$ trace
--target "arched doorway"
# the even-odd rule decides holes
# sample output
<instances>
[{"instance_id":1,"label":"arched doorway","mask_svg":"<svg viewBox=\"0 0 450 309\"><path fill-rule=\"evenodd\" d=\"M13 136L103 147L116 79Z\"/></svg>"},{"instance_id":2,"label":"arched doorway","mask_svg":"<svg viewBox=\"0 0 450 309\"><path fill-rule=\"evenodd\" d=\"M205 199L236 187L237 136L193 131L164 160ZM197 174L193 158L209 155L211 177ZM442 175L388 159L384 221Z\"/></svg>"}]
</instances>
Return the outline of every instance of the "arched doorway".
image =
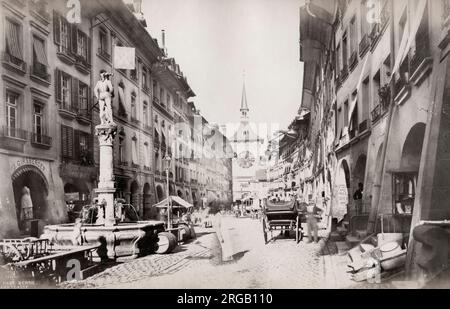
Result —
<instances>
[{"instance_id":1,"label":"arched doorway","mask_svg":"<svg viewBox=\"0 0 450 309\"><path fill-rule=\"evenodd\" d=\"M406 138L402 149L402 153L399 170L393 173L394 212L398 214L407 214L412 215L414 203L416 195L417 183L419 173L422 150L426 126L424 123L418 123L412 127Z\"/></svg>"},{"instance_id":2,"label":"arched doorway","mask_svg":"<svg viewBox=\"0 0 450 309\"><path fill-rule=\"evenodd\" d=\"M165 194L163 189L159 184L156 188L156 190L158 202L160 202L165 198Z\"/></svg>"},{"instance_id":3,"label":"arched doorway","mask_svg":"<svg viewBox=\"0 0 450 309\"><path fill-rule=\"evenodd\" d=\"M363 154L359 156L354 168L353 174L353 178L354 188L355 190L357 188L359 183L364 183L366 168L366 166L367 158L365 154Z\"/></svg>"},{"instance_id":4,"label":"arched doorway","mask_svg":"<svg viewBox=\"0 0 450 309\"><path fill-rule=\"evenodd\" d=\"M48 184L46 179L40 170L33 166L23 166L14 173L12 177L13 188L15 200L18 226L20 230L25 230L25 225L21 218L21 204L23 193L23 188L28 187L31 198L33 209L33 218L38 219L52 221L52 219L58 220L58 218L51 218L48 209L47 197L48 195Z\"/></svg>"},{"instance_id":5,"label":"arched doorway","mask_svg":"<svg viewBox=\"0 0 450 309\"><path fill-rule=\"evenodd\" d=\"M136 180L131 183L130 190L130 204L135 208L138 213L140 213L140 209L139 192L139 185Z\"/></svg>"},{"instance_id":6,"label":"arched doorway","mask_svg":"<svg viewBox=\"0 0 450 309\"><path fill-rule=\"evenodd\" d=\"M152 207L151 200L151 186L147 183L144 184L143 193L143 204L144 208L143 210L144 218L150 218L152 214L151 213L151 205Z\"/></svg>"},{"instance_id":7,"label":"arched doorway","mask_svg":"<svg viewBox=\"0 0 450 309\"><path fill-rule=\"evenodd\" d=\"M337 171L335 182L336 202L333 208L333 218L337 218L338 222L342 220L348 212L349 201L350 189L350 171L349 166L346 160L343 160L340 165Z\"/></svg>"}]
</instances>

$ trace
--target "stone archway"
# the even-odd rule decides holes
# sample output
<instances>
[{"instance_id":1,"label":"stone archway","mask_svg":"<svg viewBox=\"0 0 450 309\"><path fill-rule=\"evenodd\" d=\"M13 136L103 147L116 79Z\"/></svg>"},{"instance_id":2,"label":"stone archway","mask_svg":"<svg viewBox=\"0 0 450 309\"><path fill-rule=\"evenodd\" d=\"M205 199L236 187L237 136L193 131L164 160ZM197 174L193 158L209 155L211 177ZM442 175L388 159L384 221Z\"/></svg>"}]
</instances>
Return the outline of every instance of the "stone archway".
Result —
<instances>
[{"instance_id":1,"label":"stone archway","mask_svg":"<svg viewBox=\"0 0 450 309\"><path fill-rule=\"evenodd\" d=\"M163 189L161 185L157 185L156 190L156 191L158 202L161 202L166 197Z\"/></svg>"},{"instance_id":2,"label":"stone archway","mask_svg":"<svg viewBox=\"0 0 450 309\"><path fill-rule=\"evenodd\" d=\"M143 210L144 218L150 218L152 215L151 211L152 207L151 197L152 197L151 191L151 187L149 183L145 183L143 189Z\"/></svg>"},{"instance_id":3,"label":"stone archway","mask_svg":"<svg viewBox=\"0 0 450 309\"><path fill-rule=\"evenodd\" d=\"M25 227L21 219L21 205L23 193L22 192L25 186L29 189L33 208L33 218L38 219L51 221L53 220L58 220L58 218L52 218L50 212L48 210L48 200L47 200L49 189L47 180L42 172L37 168L33 166L21 166L12 176L13 189L16 207L17 220L19 229L23 229Z\"/></svg>"},{"instance_id":4,"label":"stone archway","mask_svg":"<svg viewBox=\"0 0 450 309\"><path fill-rule=\"evenodd\" d=\"M332 218L337 218L339 222L343 219L348 212L349 201L350 191L350 171L349 166L346 160L342 160L336 173L335 182L335 189L336 195L335 193L336 202L332 212Z\"/></svg>"},{"instance_id":5,"label":"stone archway","mask_svg":"<svg viewBox=\"0 0 450 309\"><path fill-rule=\"evenodd\" d=\"M402 155L400 163L400 170L413 171L419 171L423 144L426 126L424 123L418 123L412 127L407 136L404 143L402 151Z\"/></svg>"},{"instance_id":6,"label":"stone archway","mask_svg":"<svg viewBox=\"0 0 450 309\"><path fill-rule=\"evenodd\" d=\"M367 157L365 154L361 154L358 158L354 167L353 172L353 190L357 190L355 189L358 188L358 184L360 183L364 184L365 176L366 169Z\"/></svg>"},{"instance_id":7,"label":"stone archway","mask_svg":"<svg viewBox=\"0 0 450 309\"><path fill-rule=\"evenodd\" d=\"M139 187L140 189L138 182L135 180L131 183L130 188L130 204L133 205L133 206L138 213L141 213L140 193Z\"/></svg>"}]
</instances>

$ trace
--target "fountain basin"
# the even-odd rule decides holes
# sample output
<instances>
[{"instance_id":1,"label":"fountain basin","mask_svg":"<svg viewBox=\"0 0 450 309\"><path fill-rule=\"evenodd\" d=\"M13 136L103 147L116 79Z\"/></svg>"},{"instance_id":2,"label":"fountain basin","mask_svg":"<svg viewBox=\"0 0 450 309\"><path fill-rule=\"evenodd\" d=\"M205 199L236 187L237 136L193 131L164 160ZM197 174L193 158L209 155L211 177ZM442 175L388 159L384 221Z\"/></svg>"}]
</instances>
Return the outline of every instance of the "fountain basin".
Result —
<instances>
[{"instance_id":1,"label":"fountain basin","mask_svg":"<svg viewBox=\"0 0 450 309\"><path fill-rule=\"evenodd\" d=\"M95 225L83 225L81 229L81 234L84 245L94 245L100 243L101 246L94 255L94 261L113 260L119 260L125 258L135 258L149 254L154 252L156 244L158 240L158 233L162 232L165 230L163 221L139 221L131 223L120 223L114 226ZM41 236L41 238L49 239L54 245L63 246L72 246L74 235L74 224L64 224L60 225L52 225L44 227L44 232Z\"/></svg>"}]
</instances>

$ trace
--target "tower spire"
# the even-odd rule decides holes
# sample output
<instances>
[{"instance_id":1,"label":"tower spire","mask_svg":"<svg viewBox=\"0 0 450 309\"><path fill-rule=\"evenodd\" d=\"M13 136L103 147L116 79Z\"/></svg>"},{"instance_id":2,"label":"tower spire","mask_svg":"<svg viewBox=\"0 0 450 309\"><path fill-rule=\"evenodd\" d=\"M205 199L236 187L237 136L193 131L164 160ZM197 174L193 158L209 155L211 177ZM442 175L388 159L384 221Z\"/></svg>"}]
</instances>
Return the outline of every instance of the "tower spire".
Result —
<instances>
[{"instance_id":1,"label":"tower spire","mask_svg":"<svg viewBox=\"0 0 450 309\"><path fill-rule=\"evenodd\" d=\"M241 103L241 107L240 111L241 111L242 118L247 118L247 113L249 112L249 108L248 106L246 93L245 76L245 72L244 70L243 77L243 86Z\"/></svg>"}]
</instances>

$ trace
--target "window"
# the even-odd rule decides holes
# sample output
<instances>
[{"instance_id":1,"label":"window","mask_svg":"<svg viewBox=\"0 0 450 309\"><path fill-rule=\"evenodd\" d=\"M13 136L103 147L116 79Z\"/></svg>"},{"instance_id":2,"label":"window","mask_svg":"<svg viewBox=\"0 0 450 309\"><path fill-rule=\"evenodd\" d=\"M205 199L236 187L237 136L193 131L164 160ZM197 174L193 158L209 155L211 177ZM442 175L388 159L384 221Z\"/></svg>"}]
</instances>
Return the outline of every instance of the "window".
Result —
<instances>
[{"instance_id":1,"label":"window","mask_svg":"<svg viewBox=\"0 0 450 309\"><path fill-rule=\"evenodd\" d=\"M107 31L103 28L100 28L99 31L99 45L100 45L99 49L99 53L104 56L109 56L109 42L108 35Z\"/></svg>"},{"instance_id":2,"label":"window","mask_svg":"<svg viewBox=\"0 0 450 309\"><path fill-rule=\"evenodd\" d=\"M348 117L349 112L349 108L348 101L345 101L344 106L344 115L343 113L344 121L344 128L347 127L348 127L349 123L348 124L349 120L349 115Z\"/></svg>"},{"instance_id":3,"label":"window","mask_svg":"<svg viewBox=\"0 0 450 309\"><path fill-rule=\"evenodd\" d=\"M61 99L62 105L62 109L66 110L70 110L72 109L71 102L71 95L72 91L71 78L68 74L63 73L61 79L61 89L62 95Z\"/></svg>"},{"instance_id":4,"label":"window","mask_svg":"<svg viewBox=\"0 0 450 309\"><path fill-rule=\"evenodd\" d=\"M118 114L118 115L123 117L127 117L126 109L125 104L126 104L125 97L125 87L123 83L124 82L120 82L118 88L118 92L119 98L118 103L119 101Z\"/></svg>"},{"instance_id":5,"label":"window","mask_svg":"<svg viewBox=\"0 0 450 309\"><path fill-rule=\"evenodd\" d=\"M374 108L378 106L380 103L379 92L381 85L380 75L380 71L379 69L373 79L373 106Z\"/></svg>"},{"instance_id":6,"label":"window","mask_svg":"<svg viewBox=\"0 0 450 309\"><path fill-rule=\"evenodd\" d=\"M137 58L135 60L135 68L134 70L130 70L130 78L136 81L138 80L138 76L139 62Z\"/></svg>"},{"instance_id":7,"label":"window","mask_svg":"<svg viewBox=\"0 0 450 309\"><path fill-rule=\"evenodd\" d=\"M119 137L118 152L118 158L120 163L121 163L125 162L124 151L124 139L123 137Z\"/></svg>"},{"instance_id":8,"label":"window","mask_svg":"<svg viewBox=\"0 0 450 309\"><path fill-rule=\"evenodd\" d=\"M33 141L37 143L42 143L43 131L43 107L39 104L34 104L33 126L33 132L34 136Z\"/></svg>"},{"instance_id":9,"label":"window","mask_svg":"<svg viewBox=\"0 0 450 309\"><path fill-rule=\"evenodd\" d=\"M89 91L89 87L85 84L81 82L79 82L79 90L78 94L79 104L79 110L83 112L87 112L89 108L88 104L88 100L89 94L88 96Z\"/></svg>"},{"instance_id":10,"label":"window","mask_svg":"<svg viewBox=\"0 0 450 309\"><path fill-rule=\"evenodd\" d=\"M145 126L148 126L149 125L148 120L148 103L145 101L144 100L143 107L143 121Z\"/></svg>"},{"instance_id":11,"label":"window","mask_svg":"<svg viewBox=\"0 0 450 309\"><path fill-rule=\"evenodd\" d=\"M137 152L138 154L137 147L137 138L134 136L132 139L132 164L137 165L138 163L138 157Z\"/></svg>"},{"instance_id":12,"label":"window","mask_svg":"<svg viewBox=\"0 0 450 309\"><path fill-rule=\"evenodd\" d=\"M369 78L367 78L363 81L362 86L362 100L361 104L362 108L362 119L364 120L368 118L369 112L370 101L369 88Z\"/></svg>"},{"instance_id":13,"label":"window","mask_svg":"<svg viewBox=\"0 0 450 309\"><path fill-rule=\"evenodd\" d=\"M7 124L7 136L12 137L17 137L17 130L15 130L19 127L18 122L18 103L19 95L16 94L8 91L6 93L6 102L7 112L6 116Z\"/></svg>"},{"instance_id":14,"label":"window","mask_svg":"<svg viewBox=\"0 0 450 309\"><path fill-rule=\"evenodd\" d=\"M348 62L348 45L347 34L344 34L342 49L342 55L343 67L344 71L348 66L347 64Z\"/></svg>"},{"instance_id":15,"label":"window","mask_svg":"<svg viewBox=\"0 0 450 309\"><path fill-rule=\"evenodd\" d=\"M171 98L170 94L167 94L166 97L166 103L169 108L171 103Z\"/></svg>"},{"instance_id":16,"label":"window","mask_svg":"<svg viewBox=\"0 0 450 309\"><path fill-rule=\"evenodd\" d=\"M73 149L74 141L74 132L73 128L66 126L62 125L61 127L61 131L62 155L63 159L73 159L74 157L74 147Z\"/></svg>"},{"instance_id":17,"label":"window","mask_svg":"<svg viewBox=\"0 0 450 309\"><path fill-rule=\"evenodd\" d=\"M6 19L6 27L5 31L6 45L6 53L9 58L8 60L12 63L19 66L23 64L22 41L22 37L21 33L22 31L21 25L9 19Z\"/></svg>"},{"instance_id":18,"label":"window","mask_svg":"<svg viewBox=\"0 0 450 309\"><path fill-rule=\"evenodd\" d=\"M80 57L85 60L88 60L88 39L86 34L79 30L77 30L77 36L76 40L77 44L76 49L76 54Z\"/></svg>"},{"instance_id":19,"label":"window","mask_svg":"<svg viewBox=\"0 0 450 309\"><path fill-rule=\"evenodd\" d=\"M150 163L149 156L150 150L149 145L146 141L146 143L144 143L144 166L148 168L149 166L150 168Z\"/></svg>"},{"instance_id":20,"label":"window","mask_svg":"<svg viewBox=\"0 0 450 309\"><path fill-rule=\"evenodd\" d=\"M70 45L71 41L70 36L70 29L71 29L70 25L66 19L55 11L54 14L54 39L55 43L58 47L58 52L62 53L67 54L70 52Z\"/></svg>"},{"instance_id":21,"label":"window","mask_svg":"<svg viewBox=\"0 0 450 309\"><path fill-rule=\"evenodd\" d=\"M131 95L131 118L133 119L137 119L136 102L136 94L133 92Z\"/></svg>"},{"instance_id":22,"label":"window","mask_svg":"<svg viewBox=\"0 0 450 309\"><path fill-rule=\"evenodd\" d=\"M163 105L165 105L164 100L164 89L162 88L160 88L160 103Z\"/></svg>"},{"instance_id":23,"label":"window","mask_svg":"<svg viewBox=\"0 0 450 309\"><path fill-rule=\"evenodd\" d=\"M142 88L144 89L148 89L148 84L147 73L147 69L145 68L143 68L142 73Z\"/></svg>"},{"instance_id":24,"label":"window","mask_svg":"<svg viewBox=\"0 0 450 309\"><path fill-rule=\"evenodd\" d=\"M48 78L47 70L48 64L46 49L44 40L41 39L35 36L34 38L33 36L33 74L39 77L46 79Z\"/></svg>"},{"instance_id":25,"label":"window","mask_svg":"<svg viewBox=\"0 0 450 309\"><path fill-rule=\"evenodd\" d=\"M156 98L157 94L157 82L155 81L153 81L153 97Z\"/></svg>"}]
</instances>

